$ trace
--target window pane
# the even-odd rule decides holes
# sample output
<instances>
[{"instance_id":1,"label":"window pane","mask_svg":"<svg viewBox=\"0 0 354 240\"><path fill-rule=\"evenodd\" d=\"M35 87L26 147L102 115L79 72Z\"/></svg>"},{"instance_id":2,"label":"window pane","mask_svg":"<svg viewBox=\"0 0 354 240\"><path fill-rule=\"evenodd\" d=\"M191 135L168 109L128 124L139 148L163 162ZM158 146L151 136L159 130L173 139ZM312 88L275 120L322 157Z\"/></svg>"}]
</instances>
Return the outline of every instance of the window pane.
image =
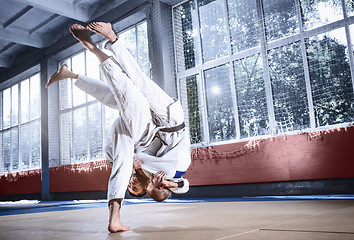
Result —
<instances>
[{"instance_id":1,"label":"window pane","mask_svg":"<svg viewBox=\"0 0 354 240\"><path fill-rule=\"evenodd\" d=\"M27 169L29 168L30 152L30 140L31 142L30 133L30 129L29 124L25 124L20 127L20 169Z\"/></svg>"},{"instance_id":2,"label":"window pane","mask_svg":"<svg viewBox=\"0 0 354 240\"><path fill-rule=\"evenodd\" d=\"M265 90L263 75L263 68L261 56L262 55L258 54L234 62L234 68L236 92L240 127L241 138L244 138L269 134L269 122Z\"/></svg>"},{"instance_id":3,"label":"window pane","mask_svg":"<svg viewBox=\"0 0 354 240\"><path fill-rule=\"evenodd\" d=\"M9 88L3 91L3 128L6 128L11 126L11 88Z\"/></svg>"},{"instance_id":4,"label":"window pane","mask_svg":"<svg viewBox=\"0 0 354 240\"><path fill-rule=\"evenodd\" d=\"M71 90L72 88L71 79L67 79L59 81L59 104L60 111L61 110L72 107L72 94ZM59 67L63 65L67 65L70 70L71 63L71 59L68 59L61 63Z\"/></svg>"},{"instance_id":5,"label":"window pane","mask_svg":"<svg viewBox=\"0 0 354 240\"><path fill-rule=\"evenodd\" d=\"M344 18L343 16L341 4L341 0L300 0L300 4L303 22L305 31L307 30L322 26L329 23L337 21Z\"/></svg>"},{"instance_id":6,"label":"window pane","mask_svg":"<svg viewBox=\"0 0 354 240\"><path fill-rule=\"evenodd\" d=\"M198 32L197 28L198 24L198 20L194 1L189 1L176 8L174 13L175 25L176 52L177 56L177 62L178 70L183 70L192 68L199 64L199 60L200 54L198 44Z\"/></svg>"},{"instance_id":7,"label":"window pane","mask_svg":"<svg viewBox=\"0 0 354 240\"><path fill-rule=\"evenodd\" d=\"M298 130L310 127L308 107L304 73L300 42L298 42L272 50L268 53L273 96L273 101L275 114L275 118L277 125L277 133L281 133L289 131Z\"/></svg>"},{"instance_id":8,"label":"window pane","mask_svg":"<svg viewBox=\"0 0 354 240\"><path fill-rule=\"evenodd\" d=\"M21 115L20 113L21 119L21 123L28 122L29 120L29 107L30 109L29 101L30 97L29 96L29 79L25 80L26 81L21 82L20 86L21 90L20 89L21 103Z\"/></svg>"},{"instance_id":9,"label":"window pane","mask_svg":"<svg viewBox=\"0 0 354 240\"><path fill-rule=\"evenodd\" d=\"M346 39L344 28L336 30L307 39L306 45L309 64L310 75L316 122L316 126L321 126L353 121L354 112L352 99L353 97L353 91L348 57Z\"/></svg>"},{"instance_id":10,"label":"window pane","mask_svg":"<svg viewBox=\"0 0 354 240\"><path fill-rule=\"evenodd\" d=\"M298 21L298 17L296 14L296 9L295 0L263 0L263 4L265 19L265 23L267 40L273 40L298 33L299 31Z\"/></svg>"},{"instance_id":11,"label":"window pane","mask_svg":"<svg viewBox=\"0 0 354 240\"><path fill-rule=\"evenodd\" d=\"M134 56L135 59L137 59L136 39L136 32L135 28L133 28L131 29L126 31L120 34L119 37L124 41L125 45L133 56Z\"/></svg>"},{"instance_id":12,"label":"window pane","mask_svg":"<svg viewBox=\"0 0 354 240\"><path fill-rule=\"evenodd\" d=\"M225 10L224 0L198 0L199 13L201 29L201 33L203 54L203 58L205 62L222 57L228 55L227 46L227 22Z\"/></svg>"},{"instance_id":13,"label":"window pane","mask_svg":"<svg viewBox=\"0 0 354 240\"><path fill-rule=\"evenodd\" d=\"M147 23L145 22L137 26L138 34L137 33L138 41L138 62L142 70L145 74L145 75L150 77L150 65L148 47L147 28Z\"/></svg>"},{"instance_id":14,"label":"window pane","mask_svg":"<svg viewBox=\"0 0 354 240\"><path fill-rule=\"evenodd\" d=\"M87 133L86 112L86 108L80 108L80 109L73 111L74 124L73 129L73 145L75 156L75 162L82 162L87 160Z\"/></svg>"},{"instance_id":15,"label":"window pane","mask_svg":"<svg viewBox=\"0 0 354 240\"><path fill-rule=\"evenodd\" d=\"M257 11L256 0L239 0L241 1L228 0L230 33L231 37L232 52L236 53L243 50L254 47L259 45L259 27Z\"/></svg>"},{"instance_id":16,"label":"window pane","mask_svg":"<svg viewBox=\"0 0 354 240\"><path fill-rule=\"evenodd\" d=\"M85 53L83 52L77 55L72 58L72 71L77 74L85 74ZM78 88L77 87L73 87L73 106L77 106L86 102L86 93Z\"/></svg>"},{"instance_id":17,"label":"window pane","mask_svg":"<svg viewBox=\"0 0 354 240\"><path fill-rule=\"evenodd\" d=\"M67 112L69 113L65 113L61 114L60 119L60 142L61 152L60 150L61 156L61 163L64 164L69 164L71 163L73 159L72 146L72 112Z\"/></svg>"},{"instance_id":18,"label":"window pane","mask_svg":"<svg viewBox=\"0 0 354 240\"><path fill-rule=\"evenodd\" d=\"M183 107L184 111L186 125L189 127L191 143L199 143L203 141L203 132L202 111L203 107L201 101L199 92L201 79L199 75L194 75L189 77L181 79L180 82L181 103Z\"/></svg>"},{"instance_id":19,"label":"window pane","mask_svg":"<svg viewBox=\"0 0 354 240\"><path fill-rule=\"evenodd\" d=\"M18 104L18 85L16 84L10 89L12 89L11 94L12 94L11 98L12 97L11 118L11 125L17 125L18 123L18 109L19 111Z\"/></svg>"},{"instance_id":20,"label":"window pane","mask_svg":"<svg viewBox=\"0 0 354 240\"><path fill-rule=\"evenodd\" d=\"M235 130L234 111L231 91L230 80L230 68L229 64L227 64L205 71L205 78L206 94L208 113L209 131L210 139L213 141L218 141L234 139L236 136Z\"/></svg>"},{"instance_id":21,"label":"window pane","mask_svg":"<svg viewBox=\"0 0 354 240\"><path fill-rule=\"evenodd\" d=\"M11 143L11 130L8 130L3 132L2 140L3 146L2 144L3 158L3 171L6 172L10 172L11 168L11 148L12 150Z\"/></svg>"},{"instance_id":22,"label":"window pane","mask_svg":"<svg viewBox=\"0 0 354 240\"><path fill-rule=\"evenodd\" d=\"M41 164L41 156L40 145L41 147L40 138L41 131L40 124L40 120L35 120L37 121L33 121L30 126L31 132L31 168L36 168L36 169L40 168Z\"/></svg>"},{"instance_id":23,"label":"window pane","mask_svg":"<svg viewBox=\"0 0 354 240\"><path fill-rule=\"evenodd\" d=\"M87 67L86 65L87 72L87 76L97 80L100 80L100 76L99 65L100 63L98 59L94 54L87 50L86 51L86 61ZM88 101L92 101L96 99L87 93L87 97ZM76 88L76 87L77 86L73 87Z\"/></svg>"},{"instance_id":24,"label":"window pane","mask_svg":"<svg viewBox=\"0 0 354 240\"><path fill-rule=\"evenodd\" d=\"M18 133L18 129L19 128L15 127L11 129L11 154L12 170L14 171L18 170L19 164L19 148Z\"/></svg>"},{"instance_id":25,"label":"window pane","mask_svg":"<svg viewBox=\"0 0 354 240\"><path fill-rule=\"evenodd\" d=\"M105 106L105 141L106 141L105 145L112 143L111 134L111 129L114 122L120 115L119 111L109 107Z\"/></svg>"},{"instance_id":26,"label":"window pane","mask_svg":"<svg viewBox=\"0 0 354 240\"><path fill-rule=\"evenodd\" d=\"M352 0L345 0L347 15L349 16L353 16L354 14L354 1Z\"/></svg>"},{"instance_id":27,"label":"window pane","mask_svg":"<svg viewBox=\"0 0 354 240\"><path fill-rule=\"evenodd\" d=\"M89 106L89 137L90 155L90 159L98 159L102 157L103 157L102 150L103 145L102 126L102 120L101 105L97 103L94 104Z\"/></svg>"},{"instance_id":28,"label":"window pane","mask_svg":"<svg viewBox=\"0 0 354 240\"><path fill-rule=\"evenodd\" d=\"M30 111L30 118L31 120L36 119L40 117L40 76L41 75L37 74L36 75L30 78Z\"/></svg>"}]
</instances>

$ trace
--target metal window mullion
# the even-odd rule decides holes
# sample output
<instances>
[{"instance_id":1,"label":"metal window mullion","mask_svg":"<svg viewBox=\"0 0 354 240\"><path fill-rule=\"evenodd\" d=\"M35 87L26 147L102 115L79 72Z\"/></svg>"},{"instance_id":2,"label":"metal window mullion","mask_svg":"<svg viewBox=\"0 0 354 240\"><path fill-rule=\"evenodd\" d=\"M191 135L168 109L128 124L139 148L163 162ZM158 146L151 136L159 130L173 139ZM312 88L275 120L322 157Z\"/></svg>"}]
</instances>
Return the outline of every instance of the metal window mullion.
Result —
<instances>
[{"instance_id":1,"label":"metal window mullion","mask_svg":"<svg viewBox=\"0 0 354 240\"><path fill-rule=\"evenodd\" d=\"M207 103L206 99L205 80L203 67L201 67L199 72L200 76L200 90L202 105L202 115L203 119L202 120L204 128L203 129L203 134L204 138L203 139L206 144L210 143L209 124L208 124ZM197 43L199 51L199 66L203 66L204 62L203 61L203 57L201 29L201 25L200 21L199 10L198 1L194 0L196 12L197 28L197 34L198 38L197 39Z\"/></svg>"},{"instance_id":2,"label":"metal window mullion","mask_svg":"<svg viewBox=\"0 0 354 240\"><path fill-rule=\"evenodd\" d=\"M303 63L305 82L307 97L309 111L310 125L311 130L314 130L316 126L315 122L315 118L313 100L310 78L308 61L307 56L305 40L303 25L301 16L301 12L299 0L296 0L295 5L296 3L296 13L298 17L300 32L301 40L301 51Z\"/></svg>"},{"instance_id":3,"label":"metal window mullion","mask_svg":"<svg viewBox=\"0 0 354 240\"><path fill-rule=\"evenodd\" d=\"M229 70L231 93L233 102L234 112L235 127L236 133L236 140L240 140L240 127L238 109L237 96L235 83L234 79L235 79L233 67L233 62L230 58L229 65L230 65ZM232 56L231 37L231 35L228 12L229 13L228 5L228 1L224 0L224 8L226 17L226 21L227 27L226 26L227 36L228 50L229 56Z\"/></svg>"},{"instance_id":4,"label":"metal window mullion","mask_svg":"<svg viewBox=\"0 0 354 240\"><path fill-rule=\"evenodd\" d=\"M345 29L347 40L348 49L348 53L350 64L350 68L352 84L353 92L353 99L354 97L354 64L353 49L351 37L350 33L349 24L347 20L348 19L348 15L347 14L345 0L342 0L343 13L344 15Z\"/></svg>"},{"instance_id":5,"label":"metal window mullion","mask_svg":"<svg viewBox=\"0 0 354 240\"><path fill-rule=\"evenodd\" d=\"M271 134L273 137L276 133L276 124L274 111L273 98L271 86L270 71L268 62L267 51L266 34L264 13L261 0L256 1L257 5L258 17L260 22L260 26L261 26L259 31L261 43L261 50L263 62L263 76L265 85L265 89L267 105L269 119L269 123Z\"/></svg>"},{"instance_id":6,"label":"metal window mullion","mask_svg":"<svg viewBox=\"0 0 354 240\"><path fill-rule=\"evenodd\" d=\"M210 142L210 137L208 115L207 103L206 99L205 82L204 72L202 69L199 74L200 74L200 84L197 85L200 85L199 90L202 103L201 109L202 109L202 118L203 126L203 139L206 144L209 144Z\"/></svg>"},{"instance_id":7,"label":"metal window mullion","mask_svg":"<svg viewBox=\"0 0 354 240\"><path fill-rule=\"evenodd\" d=\"M73 161L76 162L76 157L74 143L74 118L73 97L73 80L71 77L70 81L71 87L71 107L70 112L72 113L71 116L72 116L71 121L71 150L70 155L72 154L73 158ZM73 62L71 57L70 59L70 63L71 67L70 67L72 71ZM71 157L71 155L70 158L70 163L73 163Z\"/></svg>"},{"instance_id":8,"label":"metal window mullion","mask_svg":"<svg viewBox=\"0 0 354 240\"><path fill-rule=\"evenodd\" d=\"M32 156L31 151L32 145L32 141L30 141L29 146L30 144L29 149L29 168L32 168ZM31 119L31 104L30 104L29 105L29 109L28 109L29 111L29 127L31 133L31 125L30 123L32 122ZM29 99L28 98L29 104L30 102L31 96L31 78L29 78L29 95L28 93Z\"/></svg>"},{"instance_id":9,"label":"metal window mullion","mask_svg":"<svg viewBox=\"0 0 354 240\"><path fill-rule=\"evenodd\" d=\"M89 106L91 105L87 103L89 103L88 99L88 95L87 93L85 94L86 100L86 135L87 133L86 139L87 159L88 161L92 160L90 158L90 141L89 134L90 130L89 113ZM84 59L85 75L87 75L87 49L84 53Z\"/></svg>"}]
</instances>

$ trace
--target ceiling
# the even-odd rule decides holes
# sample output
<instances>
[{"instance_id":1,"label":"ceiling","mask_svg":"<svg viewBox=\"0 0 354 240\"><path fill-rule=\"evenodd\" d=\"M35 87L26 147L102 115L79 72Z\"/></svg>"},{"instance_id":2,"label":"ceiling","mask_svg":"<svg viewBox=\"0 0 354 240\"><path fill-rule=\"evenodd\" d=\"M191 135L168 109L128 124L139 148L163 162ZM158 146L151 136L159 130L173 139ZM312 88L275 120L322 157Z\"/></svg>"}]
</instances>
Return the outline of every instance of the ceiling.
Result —
<instances>
[{"instance_id":1,"label":"ceiling","mask_svg":"<svg viewBox=\"0 0 354 240\"><path fill-rule=\"evenodd\" d=\"M129 0L9 0L0 0L0 72L4 71L12 67L15 59L26 52L36 49L43 49L48 47L59 40L68 35L68 27L74 23L86 23L93 20L128 1Z\"/></svg>"}]
</instances>

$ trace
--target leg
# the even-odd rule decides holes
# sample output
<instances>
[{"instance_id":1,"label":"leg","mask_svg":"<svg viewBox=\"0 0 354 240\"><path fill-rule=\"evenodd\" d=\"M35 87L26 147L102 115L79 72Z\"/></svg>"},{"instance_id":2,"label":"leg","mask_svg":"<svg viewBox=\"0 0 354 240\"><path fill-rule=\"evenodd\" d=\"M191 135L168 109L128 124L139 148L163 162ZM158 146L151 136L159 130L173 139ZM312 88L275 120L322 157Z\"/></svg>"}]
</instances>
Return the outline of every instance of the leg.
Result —
<instances>
[{"instance_id":1,"label":"leg","mask_svg":"<svg viewBox=\"0 0 354 240\"><path fill-rule=\"evenodd\" d=\"M93 53L97 56L100 62L102 62L109 58L109 56L107 55L98 48L97 47L93 42L86 28L79 24L75 24L70 27L70 31L74 37L80 41L84 47Z\"/></svg>"},{"instance_id":2,"label":"leg","mask_svg":"<svg viewBox=\"0 0 354 240\"><path fill-rule=\"evenodd\" d=\"M72 72L68 69L66 65L63 65L59 70L50 77L45 86L47 88L52 84L59 81L69 78L72 78L77 79L79 75Z\"/></svg>"},{"instance_id":3,"label":"leg","mask_svg":"<svg viewBox=\"0 0 354 240\"><path fill-rule=\"evenodd\" d=\"M103 36L108 39L111 44L110 49L114 54L116 58L119 65L123 70L129 77L148 100L151 109L159 116L167 122L170 122L169 115L169 111L168 107L175 101L167 94L154 82L143 73L140 67L134 58L126 48L119 38L118 40L113 30L110 23L95 22L88 25L88 29ZM173 125L178 123L170 123ZM178 119L176 122L180 123Z\"/></svg>"}]
</instances>

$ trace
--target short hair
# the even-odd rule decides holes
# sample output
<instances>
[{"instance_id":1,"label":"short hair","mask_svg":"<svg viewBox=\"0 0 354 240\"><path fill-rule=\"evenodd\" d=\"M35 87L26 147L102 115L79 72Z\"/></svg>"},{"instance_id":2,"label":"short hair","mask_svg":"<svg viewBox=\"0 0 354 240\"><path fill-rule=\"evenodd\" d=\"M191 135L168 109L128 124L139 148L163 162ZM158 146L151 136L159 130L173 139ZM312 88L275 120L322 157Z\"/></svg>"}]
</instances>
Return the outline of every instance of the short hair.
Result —
<instances>
[{"instance_id":1,"label":"short hair","mask_svg":"<svg viewBox=\"0 0 354 240\"><path fill-rule=\"evenodd\" d=\"M167 199L170 195L171 191L167 188L159 189L160 188L155 188L150 191L147 192L149 197L158 202L161 202Z\"/></svg>"},{"instance_id":2,"label":"short hair","mask_svg":"<svg viewBox=\"0 0 354 240\"><path fill-rule=\"evenodd\" d=\"M136 198L140 198L144 197L147 193L146 189L142 189L144 190L140 193L139 194L135 194L129 191L129 190L128 188L128 192L130 196Z\"/></svg>"}]
</instances>

